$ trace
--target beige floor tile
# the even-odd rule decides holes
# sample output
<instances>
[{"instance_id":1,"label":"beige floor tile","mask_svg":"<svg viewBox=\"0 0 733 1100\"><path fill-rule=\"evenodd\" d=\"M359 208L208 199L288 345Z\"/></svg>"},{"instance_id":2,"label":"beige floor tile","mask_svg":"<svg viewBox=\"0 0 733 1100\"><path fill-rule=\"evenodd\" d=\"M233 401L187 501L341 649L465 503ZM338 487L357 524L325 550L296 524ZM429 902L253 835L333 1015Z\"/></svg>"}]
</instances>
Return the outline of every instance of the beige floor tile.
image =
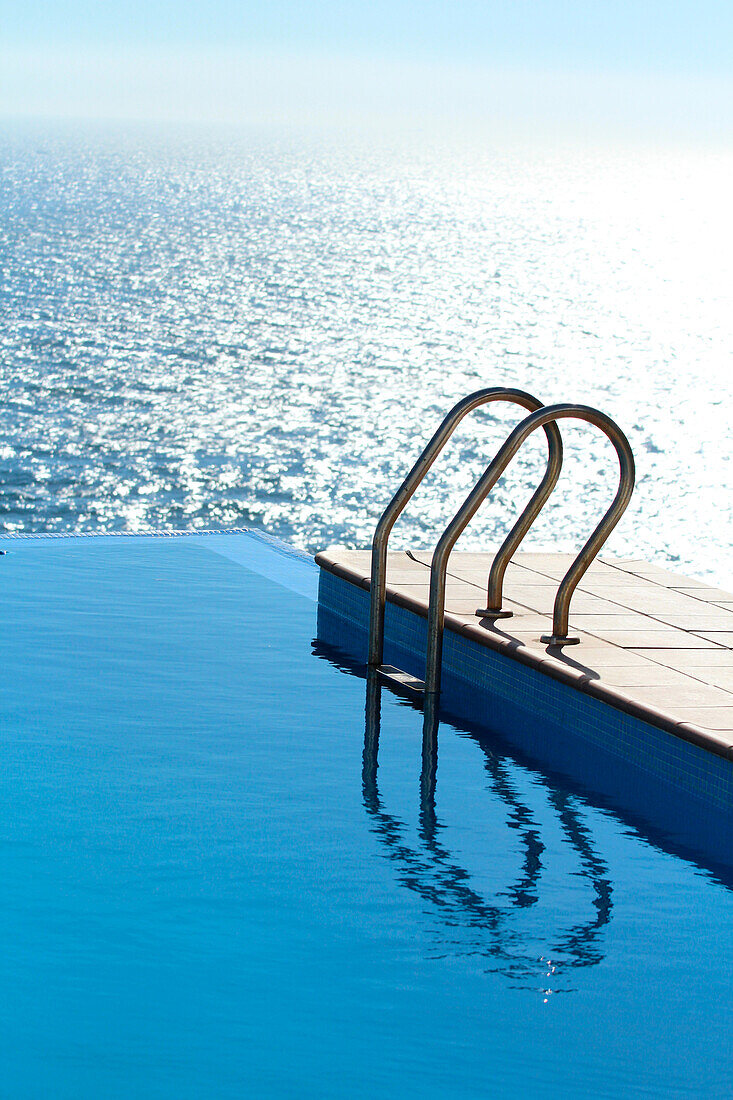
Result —
<instances>
[{"instance_id":1,"label":"beige floor tile","mask_svg":"<svg viewBox=\"0 0 733 1100\"><path fill-rule=\"evenodd\" d=\"M682 651L666 649L647 649L640 651L640 654L667 667L683 671L689 671L690 675L699 676L699 670L733 670L733 650L717 648L715 649Z\"/></svg>"},{"instance_id":2,"label":"beige floor tile","mask_svg":"<svg viewBox=\"0 0 733 1100\"><path fill-rule=\"evenodd\" d=\"M692 676L638 657L638 663L627 666L605 668L603 672L603 680L612 686L619 686L633 688L637 686L658 687L668 686L673 687L684 687L706 682Z\"/></svg>"},{"instance_id":3,"label":"beige floor tile","mask_svg":"<svg viewBox=\"0 0 733 1100\"><path fill-rule=\"evenodd\" d=\"M552 612L557 591L557 585L547 586L504 585L505 594L521 604L526 604L543 613ZM576 589L571 602L571 612L577 614L623 614L625 609L620 605Z\"/></svg>"},{"instance_id":4,"label":"beige floor tile","mask_svg":"<svg viewBox=\"0 0 733 1100\"><path fill-rule=\"evenodd\" d=\"M536 643L533 648L542 652L564 666L580 670L595 679L604 679L609 671L635 667L641 658L618 647L609 646L600 650L586 644L550 650L545 646Z\"/></svg>"},{"instance_id":5,"label":"beige floor tile","mask_svg":"<svg viewBox=\"0 0 733 1100\"><path fill-rule=\"evenodd\" d=\"M594 634L601 635L608 631L635 631L646 632L650 630L659 631L674 631L675 627L650 619L647 615L637 614L630 611L624 612L621 608L603 615L576 613L573 617L578 627Z\"/></svg>"},{"instance_id":6,"label":"beige floor tile","mask_svg":"<svg viewBox=\"0 0 733 1100\"><path fill-rule=\"evenodd\" d=\"M714 708L723 707L730 708L731 719L733 716L733 694L707 684L691 682L688 686L670 685L652 687L639 685L625 688L629 697L644 704L648 704L677 716L683 709L696 706Z\"/></svg>"},{"instance_id":7,"label":"beige floor tile","mask_svg":"<svg viewBox=\"0 0 733 1100\"><path fill-rule=\"evenodd\" d=\"M661 611L652 615L657 621L664 622L695 633L726 634L733 635L733 613L712 606L707 610L703 610L698 613L680 613L672 611Z\"/></svg>"},{"instance_id":8,"label":"beige floor tile","mask_svg":"<svg viewBox=\"0 0 733 1100\"><path fill-rule=\"evenodd\" d=\"M703 680L708 683L726 690L733 692L733 666L729 669L711 667L690 669L690 675L694 675L699 679Z\"/></svg>"},{"instance_id":9,"label":"beige floor tile","mask_svg":"<svg viewBox=\"0 0 733 1100\"><path fill-rule=\"evenodd\" d=\"M593 631L597 636L624 648L632 648L638 650L650 650L665 649L688 650L714 649L718 648L714 642L691 633L672 629L640 631L630 630L605 630L601 627Z\"/></svg>"},{"instance_id":10,"label":"beige floor tile","mask_svg":"<svg viewBox=\"0 0 733 1100\"><path fill-rule=\"evenodd\" d=\"M733 706L727 707L712 707L690 706L688 707L674 707L674 717L681 721L690 722L707 729L731 731L733 734Z\"/></svg>"},{"instance_id":11,"label":"beige floor tile","mask_svg":"<svg viewBox=\"0 0 733 1100\"><path fill-rule=\"evenodd\" d=\"M716 643L729 649L733 648L733 631L725 631L695 630L694 634L700 637Z\"/></svg>"},{"instance_id":12,"label":"beige floor tile","mask_svg":"<svg viewBox=\"0 0 733 1100\"><path fill-rule=\"evenodd\" d=\"M713 587L706 587L702 582L694 585L683 584L673 589L683 594L688 594L699 600L703 600L712 603L729 603L733 604L733 594L729 593L724 590Z\"/></svg>"}]
</instances>

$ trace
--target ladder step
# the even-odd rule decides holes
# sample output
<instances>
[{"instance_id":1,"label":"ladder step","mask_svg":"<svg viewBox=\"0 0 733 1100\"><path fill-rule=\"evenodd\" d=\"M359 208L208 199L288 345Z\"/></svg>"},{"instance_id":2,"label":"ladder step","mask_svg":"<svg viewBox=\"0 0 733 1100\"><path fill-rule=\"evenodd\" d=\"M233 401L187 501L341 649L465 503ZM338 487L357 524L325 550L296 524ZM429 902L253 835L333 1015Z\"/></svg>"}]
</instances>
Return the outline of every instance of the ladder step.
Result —
<instances>
[{"instance_id":1,"label":"ladder step","mask_svg":"<svg viewBox=\"0 0 733 1100\"><path fill-rule=\"evenodd\" d=\"M424 681L421 680L391 665L380 665L377 670L380 677L395 688L416 694L420 694L424 693Z\"/></svg>"}]
</instances>

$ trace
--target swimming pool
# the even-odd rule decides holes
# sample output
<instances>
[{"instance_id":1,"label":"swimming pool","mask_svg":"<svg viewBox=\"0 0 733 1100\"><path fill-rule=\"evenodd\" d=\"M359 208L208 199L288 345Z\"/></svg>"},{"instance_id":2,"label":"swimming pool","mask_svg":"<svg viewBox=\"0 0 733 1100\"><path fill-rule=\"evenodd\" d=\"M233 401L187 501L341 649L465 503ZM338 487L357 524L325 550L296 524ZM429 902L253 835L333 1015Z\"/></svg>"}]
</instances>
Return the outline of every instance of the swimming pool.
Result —
<instances>
[{"instance_id":1,"label":"swimming pool","mask_svg":"<svg viewBox=\"0 0 733 1100\"><path fill-rule=\"evenodd\" d=\"M435 795L426 797L419 711L383 691L378 748L365 728L366 683L339 652L316 638L317 569L310 561L266 539L245 533L218 536L3 539L0 653L2 848L3 1095L13 1096L298 1096L329 1097L730 1095L731 880L705 853L680 855L661 833L634 826L608 799L538 766L487 731L441 723Z\"/></svg>"}]
</instances>

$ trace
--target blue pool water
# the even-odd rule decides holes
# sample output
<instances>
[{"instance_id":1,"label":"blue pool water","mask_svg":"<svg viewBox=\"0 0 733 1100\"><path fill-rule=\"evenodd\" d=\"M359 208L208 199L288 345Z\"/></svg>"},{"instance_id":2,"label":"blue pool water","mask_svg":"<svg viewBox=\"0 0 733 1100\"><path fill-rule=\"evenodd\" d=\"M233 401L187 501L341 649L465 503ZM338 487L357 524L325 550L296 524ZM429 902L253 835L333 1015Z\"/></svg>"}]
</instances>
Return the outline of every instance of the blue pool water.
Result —
<instances>
[{"instance_id":1,"label":"blue pool water","mask_svg":"<svg viewBox=\"0 0 733 1100\"><path fill-rule=\"evenodd\" d=\"M382 695L378 769L372 744L365 744L365 684L315 637L317 570L308 562L258 537L218 536L2 540L0 654L0 804L2 808L0 955L2 1095L12 1097L239 1097L730 1096L731 954L733 939L731 883L704 860L676 856L660 836L641 832L592 796L514 755L490 735L442 723L434 803L421 792L421 715L387 692Z\"/></svg>"}]
</instances>

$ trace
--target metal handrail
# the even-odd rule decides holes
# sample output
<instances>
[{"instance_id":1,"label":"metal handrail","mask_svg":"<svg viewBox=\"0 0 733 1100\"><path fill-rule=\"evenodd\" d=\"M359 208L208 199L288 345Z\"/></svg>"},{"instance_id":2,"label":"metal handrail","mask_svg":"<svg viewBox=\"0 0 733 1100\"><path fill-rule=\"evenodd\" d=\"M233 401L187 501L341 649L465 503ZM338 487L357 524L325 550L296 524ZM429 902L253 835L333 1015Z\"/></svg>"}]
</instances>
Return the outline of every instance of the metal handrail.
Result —
<instances>
[{"instance_id":1,"label":"metal handrail","mask_svg":"<svg viewBox=\"0 0 733 1100\"><path fill-rule=\"evenodd\" d=\"M431 570L425 693L439 693L440 685L447 566L449 556L457 540L526 439L535 429L560 419L571 418L586 421L603 430L616 449L619 460L619 486L612 503L570 567L559 586L554 605L552 635L542 635L541 640L549 645L576 644L580 640L568 636L569 605L576 586L622 516L633 492L635 472L633 455L625 434L610 417L590 407L570 404L558 404L535 411L515 428L450 523L439 541L433 556Z\"/></svg>"},{"instance_id":2,"label":"metal handrail","mask_svg":"<svg viewBox=\"0 0 733 1100\"><path fill-rule=\"evenodd\" d=\"M474 392L458 402L446 416L383 513L376 527L372 547L370 595L369 666L382 665L386 595L387 546L392 527L459 423L467 414L482 404L501 400L515 403L533 412L544 407L540 401L526 391L493 387ZM558 427L552 422L545 426L548 443L548 465L542 481L497 553L495 560L506 565L515 552L555 486L562 466L562 443Z\"/></svg>"}]
</instances>

